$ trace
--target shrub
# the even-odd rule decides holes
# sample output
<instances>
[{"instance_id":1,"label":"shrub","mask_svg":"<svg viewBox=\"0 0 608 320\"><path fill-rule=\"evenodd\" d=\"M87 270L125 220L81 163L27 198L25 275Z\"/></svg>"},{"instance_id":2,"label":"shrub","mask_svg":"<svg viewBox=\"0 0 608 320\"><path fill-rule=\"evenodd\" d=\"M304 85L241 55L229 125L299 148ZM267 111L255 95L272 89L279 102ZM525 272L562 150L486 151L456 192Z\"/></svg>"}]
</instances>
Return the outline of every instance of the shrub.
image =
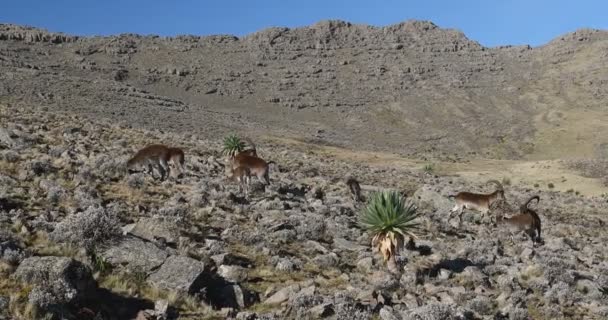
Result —
<instances>
[{"instance_id":1,"label":"shrub","mask_svg":"<svg viewBox=\"0 0 608 320\"><path fill-rule=\"evenodd\" d=\"M434 172L435 171L435 167L434 164L429 163L429 164L424 165L423 170L426 173L430 174Z\"/></svg>"},{"instance_id":2,"label":"shrub","mask_svg":"<svg viewBox=\"0 0 608 320\"><path fill-rule=\"evenodd\" d=\"M359 217L359 223L361 227L367 230L373 235L372 246L376 246L383 256L385 262L390 260L394 261L395 254L402 248L404 241L406 235L412 238L417 238L414 232L418 227L418 223L414 221L419 215L415 206L410 202L405 200L402 195L395 191L376 192L371 196L366 208Z\"/></svg>"},{"instance_id":3,"label":"shrub","mask_svg":"<svg viewBox=\"0 0 608 320\"><path fill-rule=\"evenodd\" d=\"M120 225L118 219L114 216L107 213L104 208L93 207L89 207L86 211L70 215L57 225L55 229L50 235L52 240L58 242L83 247L90 252L99 245L119 237L121 233Z\"/></svg>"},{"instance_id":4,"label":"shrub","mask_svg":"<svg viewBox=\"0 0 608 320\"><path fill-rule=\"evenodd\" d=\"M231 157L235 156L238 153L242 151L245 147L245 143L237 136L233 134L228 136L224 139L223 144L224 145L222 153Z\"/></svg>"}]
</instances>

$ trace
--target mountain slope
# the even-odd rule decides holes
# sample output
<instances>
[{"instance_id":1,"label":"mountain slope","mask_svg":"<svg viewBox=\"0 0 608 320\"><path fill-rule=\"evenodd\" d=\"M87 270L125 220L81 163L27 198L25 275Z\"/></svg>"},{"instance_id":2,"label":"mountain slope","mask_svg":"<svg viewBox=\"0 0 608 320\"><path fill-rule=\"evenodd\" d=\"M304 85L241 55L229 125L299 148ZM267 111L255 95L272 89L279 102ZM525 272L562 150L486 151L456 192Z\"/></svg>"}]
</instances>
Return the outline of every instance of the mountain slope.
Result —
<instances>
[{"instance_id":1,"label":"mountain slope","mask_svg":"<svg viewBox=\"0 0 608 320\"><path fill-rule=\"evenodd\" d=\"M172 38L132 35L104 37L75 37L12 25L0 25L0 97L7 102L45 105L52 109L65 110L129 122L133 125L164 130L177 130L210 136L236 131L254 135L287 136L359 149L393 151L410 157L477 158L547 158L603 155L607 129L600 122L587 127L588 120L606 117L602 104L606 99L608 32L593 30L581 30L558 38L544 46L533 48L527 46L486 48L469 39L459 31L442 29L429 22L411 21L385 27L356 25L341 21L323 21L311 26L293 29L272 27L239 39L233 36L180 36Z\"/></svg>"}]
</instances>

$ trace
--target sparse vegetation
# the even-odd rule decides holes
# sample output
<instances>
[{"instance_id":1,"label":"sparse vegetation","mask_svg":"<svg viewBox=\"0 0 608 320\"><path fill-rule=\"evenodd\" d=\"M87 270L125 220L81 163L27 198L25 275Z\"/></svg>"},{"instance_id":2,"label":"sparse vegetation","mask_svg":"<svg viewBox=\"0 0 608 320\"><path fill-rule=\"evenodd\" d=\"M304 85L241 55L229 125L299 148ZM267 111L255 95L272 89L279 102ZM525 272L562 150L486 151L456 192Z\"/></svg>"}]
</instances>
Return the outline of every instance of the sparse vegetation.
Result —
<instances>
[{"instance_id":1,"label":"sparse vegetation","mask_svg":"<svg viewBox=\"0 0 608 320\"><path fill-rule=\"evenodd\" d=\"M376 247L382 255L385 262L391 261L394 262L395 256L402 248L406 236L416 238L415 232L419 225L415 220L419 215L414 204L405 200L398 192L394 191L376 192L371 196L365 209L359 218L359 222L360 226L370 232L372 236L372 246Z\"/></svg>"},{"instance_id":2,"label":"sparse vegetation","mask_svg":"<svg viewBox=\"0 0 608 320\"><path fill-rule=\"evenodd\" d=\"M94 252L92 252L90 257L93 265L93 270L103 275L108 273L112 268L111 264L106 261L103 257Z\"/></svg>"},{"instance_id":3,"label":"sparse vegetation","mask_svg":"<svg viewBox=\"0 0 608 320\"><path fill-rule=\"evenodd\" d=\"M51 239L55 241L84 247L86 250L91 251L98 245L115 239L121 235L118 219L103 209L104 208L89 207L86 211L70 215L61 222L50 235Z\"/></svg>"},{"instance_id":4,"label":"sparse vegetation","mask_svg":"<svg viewBox=\"0 0 608 320\"><path fill-rule=\"evenodd\" d=\"M233 157L238 153L244 150L245 146L245 143L237 136L233 134L224 138L223 145L223 154L229 156L229 157Z\"/></svg>"},{"instance_id":5,"label":"sparse vegetation","mask_svg":"<svg viewBox=\"0 0 608 320\"><path fill-rule=\"evenodd\" d=\"M563 301L573 310L588 312L606 292L589 285L576 292L579 281L566 277L577 272L594 276L604 271L581 254L578 259L562 259L567 246L538 246L530 255L526 246L507 241L506 235L486 232L489 218L470 213L459 228L446 219L445 211L452 202L444 197L461 188L484 192L488 189L468 173L453 176L448 161L421 166L417 161L408 166L376 166L371 157L335 161L319 147L309 154L308 146L265 145L262 150L285 165L276 171L278 188L268 188L260 198L238 202L219 181L225 174L217 155L223 141L205 141L166 131L159 133L114 127L103 122L73 121L56 113L51 123L45 114L25 115L16 109L17 116L1 117L0 129L17 123L22 131L44 137L44 147L20 145L13 164L1 159L11 149L0 150L0 232L9 233L16 246L7 245L7 238L0 238L0 307L4 297L10 297L9 319L44 318L46 310L39 310L32 302L49 305L52 292L25 284L14 277L22 258L34 256L70 257L87 265L101 290L126 305L141 300L151 309L155 301L166 300L180 318L226 318L226 309L212 310L210 297L234 304L251 295L250 305L231 308L236 312L255 313L257 318L288 318L294 314L306 318L310 310L327 304L329 311L348 319L357 315L365 319L382 317L365 301L352 299L373 286L384 287L376 293L402 295L403 287L430 284L447 293L455 288L476 303L455 299L453 308L442 302L426 303L437 300L432 293L422 291L423 314L429 314L437 304L448 315L454 309L498 313L497 306L479 298L475 290L489 281L509 299L530 299L551 292L551 298L536 306L540 315ZM544 205L534 207L548 224L545 238L568 237L568 245L584 248L596 262L607 257L603 246L583 240L600 236L606 220L595 214L608 208L604 199L578 199L556 192L551 194L555 212ZM136 146L144 146L152 140L185 146L187 171L182 179L159 182L140 173L127 177L119 166ZM346 173L356 174L368 199L370 190L406 189L409 199L385 191L374 195L376 206L369 203L360 213L359 224L353 223L353 215L360 207L347 196L348 188L341 182ZM378 269L384 259L390 270L409 236L418 235L420 224L433 233L427 240L409 246L414 250L402 259L407 272L400 278ZM170 270L158 281L153 280L169 258L190 258L205 265L204 273ZM178 283L170 277L204 279L204 286L188 294L160 288L159 282ZM513 176L513 182L500 176L513 206L531 191L520 185L521 176ZM298 288L285 294L285 302L267 305L263 301L291 285ZM393 311L398 318L411 311L396 299ZM381 218L366 228L360 223L371 211ZM160 215L169 227L154 222L142 228L142 221ZM25 166L48 152L52 161ZM569 177L562 185L576 195L578 186L568 185L576 180ZM560 291L577 293L576 300L550 289L558 283ZM519 319L529 317L524 306L514 308ZM380 255L371 254L367 243L369 235ZM497 175L489 166L479 179ZM429 257L435 257L426 269L418 269ZM567 216L570 226L555 226ZM535 270L521 270L521 265L535 265ZM523 290L509 290L514 280ZM496 260L496 247L505 252ZM421 174L421 169L443 175ZM83 213L98 213L84 220ZM84 304L77 307L105 310ZM537 177L540 186L548 177ZM410 215L409 222L397 217ZM418 216L423 209L429 218ZM546 181L564 181L554 177Z\"/></svg>"},{"instance_id":6,"label":"sparse vegetation","mask_svg":"<svg viewBox=\"0 0 608 320\"><path fill-rule=\"evenodd\" d=\"M552 189L556 186L552 183L549 183L548 186L549 189Z\"/></svg>"},{"instance_id":7,"label":"sparse vegetation","mask_svg":"<svg viewBox=\"0 0 608 320\"><path fill-rule=\"evenodd\" d=\"M423 165L423 171L428 174L432 174L435 170L435 165L431 163L430 163Z\"/></svg>"}]
</instances>

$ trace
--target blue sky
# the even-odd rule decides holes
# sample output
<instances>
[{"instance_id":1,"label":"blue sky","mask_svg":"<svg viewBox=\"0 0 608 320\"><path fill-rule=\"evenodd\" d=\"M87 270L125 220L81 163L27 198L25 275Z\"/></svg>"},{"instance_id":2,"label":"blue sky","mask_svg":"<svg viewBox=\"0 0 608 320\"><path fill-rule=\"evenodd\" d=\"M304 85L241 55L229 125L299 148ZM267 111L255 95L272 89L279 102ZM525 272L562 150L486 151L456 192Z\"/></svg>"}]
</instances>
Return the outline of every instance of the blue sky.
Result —
<instances>
[{"instance_id":1,"label":"blue sky","mask_svg":"<svg viewBox=\"0 0 608 320\"><path fill-rule=\"evenodd\" d=\"M102 35L124 33L156 34L163 35L190 34L204 35L213 34L232 34L240 36L271 26L281 26L294 27L308 25L324 19L336 19L379 26L397 23L410 19L429 20L444 28L455 28L462 31L470 38L486 46L521 44L541 45L562 34L584 27L608 29L608 1L602 0L439 0L323 0L113 0L4 0L0 12L0 22L23 24L80 35Z\"/></svg>"}]
</instances>

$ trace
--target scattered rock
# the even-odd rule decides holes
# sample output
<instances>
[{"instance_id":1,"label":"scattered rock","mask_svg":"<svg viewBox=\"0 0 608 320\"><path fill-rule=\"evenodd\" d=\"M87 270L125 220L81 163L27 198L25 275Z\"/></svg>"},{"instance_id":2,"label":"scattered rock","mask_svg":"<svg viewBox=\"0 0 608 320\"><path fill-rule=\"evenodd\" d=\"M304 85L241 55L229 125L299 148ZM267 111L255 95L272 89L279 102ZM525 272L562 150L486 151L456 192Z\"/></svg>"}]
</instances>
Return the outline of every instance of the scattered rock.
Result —
<instances>
[{"instance_id":1,"label":"scattered rock","mask_svg":"<svg viewBox=\"0 0 608 320\"><path fill-rule=\"evenodd\" d=\"M141 218L130 232L135 236L154 242L161 238L163 238L168 243L176 244L180 236L178 226L178 222L175 218L167 217L163 217L155 216L157 217L146 218L148 217Z\"/></svg>"},{"instance_id":2,"label":"scattered rock","mask_svg":"<svg viewBox=\"0 0 608 320\"><path fill-rule=\"evenodd\" d=\"M153 244L134 237L127 236L121 240L118 244L110 247L102 252L101 255L105 260L107 262L114 266L124 266L134 271L140 271L149 272L157 268L164 262L168 255L165 251L160 249Z\"/></svg>"},{"instance_id":3,"label":"scattered rock","mask_svg":"<svg viewBox=\"0 0 608 320\"><path fill-rule=\"evenodd\" d=\"M86 266L79 262L70 258L48 256L50 257L31 257L26 259L20 264L15 273L15 277L25 282L34 286L34 288L29 295L29 302L45 309L55 306L67 304L92 298L97 286L95 281L92 276L91 272Z\"/></svg>"},{"instance_id":4,"label":"scattered rock","mask_svg":"<svg viewBox=\"0 0 608 320\"><path fill-rule=\"evenodd\" d=\"M169 256L159 269L148 277L148 282L154 286L163 289L184 293L193 293L195 292L204 286L205 274L204 263L187 257L179 256Z\"/></svg>"}]
</instances>

